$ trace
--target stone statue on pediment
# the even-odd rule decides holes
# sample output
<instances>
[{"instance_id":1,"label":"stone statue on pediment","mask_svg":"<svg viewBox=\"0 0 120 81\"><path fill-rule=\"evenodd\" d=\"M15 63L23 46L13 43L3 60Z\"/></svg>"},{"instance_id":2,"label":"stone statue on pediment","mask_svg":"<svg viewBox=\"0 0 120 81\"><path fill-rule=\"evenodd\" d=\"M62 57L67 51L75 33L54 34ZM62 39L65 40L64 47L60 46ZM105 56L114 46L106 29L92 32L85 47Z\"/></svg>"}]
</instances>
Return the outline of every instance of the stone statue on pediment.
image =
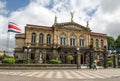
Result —
<instances>
[{"instance_id":1,"label":"stone statue on pediment","mask_svg":"<svg viewBox=\"0 0 120 81\"><path fill-rule=\"evenodd\" d=\"M89 21L87 21L87 27L89 27Z\"/></svg>"},{"instance_id":2,"label":"stone statue on pediment","mask_svg":"<svg viewBox=\"0 0 120 81\"><path fill-rule=\"evenodd\" d=\"M55 23L57 23L57 17L55 16L54 24Z\"/></svg>"},{"instance_id":3,"label":"stone statue on pediment","mask_svg":"<svg viewBox=\"0 0 120 81\"><path fill-rule=\"evenodd\" d=\"M74 12L70 12L71 16L71 22L73 22Z\"/></svg>"}]
</instances>

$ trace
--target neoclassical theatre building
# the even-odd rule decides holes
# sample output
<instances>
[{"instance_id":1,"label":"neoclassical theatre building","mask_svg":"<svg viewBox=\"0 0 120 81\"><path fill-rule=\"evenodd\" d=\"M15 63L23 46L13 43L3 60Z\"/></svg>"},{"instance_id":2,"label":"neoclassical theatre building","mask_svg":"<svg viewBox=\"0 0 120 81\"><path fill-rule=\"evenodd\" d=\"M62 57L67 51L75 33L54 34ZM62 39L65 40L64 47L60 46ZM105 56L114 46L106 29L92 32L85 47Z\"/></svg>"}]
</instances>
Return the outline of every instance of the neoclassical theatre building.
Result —
<instances>
[{"instance_id":1,"label":"neoclassical theatre building","mask_svg":"<svg viewBox=\"0 0 120 81\"><path fill-rule=\"evenodd\" d=\"M86 64L90 61L89 60L90 45L93 45L93 55L95 60L96 58L99 62L100 59L102 59L104 49L103 51L104 46L108 47L107 46L107 35L105 34L100 33L92 32L89 26L88 21L85 27L73 21L73 15L71 15L71 21L69 22L58 23L57 21L57 17L55 17L54 23L51 27L45 26L41 26L37 25L27 24L25 28L25 33L20 34L16 34L15 38L16 43L15 48L15 54L14 54L16 61L20 62L24 62L29 59L30 59L31 63L39 62L40 63L49 63L51 59L56 59L60 60L62 64L67 64L67 57L68 55L72 55L73 57L73 59L71 63L75 64L76 62L76 56L77 50L80 54L80 63L82 64ZM76 49L80 48L79 49L79 50Z\"/></svg>"}]
</instances>

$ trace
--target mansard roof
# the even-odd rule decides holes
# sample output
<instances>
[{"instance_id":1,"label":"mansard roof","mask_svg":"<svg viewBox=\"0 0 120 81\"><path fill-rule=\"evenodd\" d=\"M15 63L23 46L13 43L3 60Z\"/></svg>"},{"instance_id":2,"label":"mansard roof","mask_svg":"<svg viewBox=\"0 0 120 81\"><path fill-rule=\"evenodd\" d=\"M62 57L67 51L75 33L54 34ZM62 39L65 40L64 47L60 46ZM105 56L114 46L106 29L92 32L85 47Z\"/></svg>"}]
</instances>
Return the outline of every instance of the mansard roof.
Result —
<instances>
[{"instance_id":1,"label":"mansard roof","mask_svg":"<svg viewBox=\"0 0 120 81\"><path fill-rule=\"evenodd\" d=\"M53 27L47 26L43 26L39 25L27 24L27 27L31 27L40 28L44 28L51 29Z\"/></svg>"},{"instance_id":2,"label":"mansard roof","mask_svg":"<svg viewBox=\"0 0 120 81\"><path fill-rule=\"evenodd\" d=\"M91 32L91 35L95 35L102 36L107 36L107 34L99 33L95 32Z\"/></svg>"}]
</instances>

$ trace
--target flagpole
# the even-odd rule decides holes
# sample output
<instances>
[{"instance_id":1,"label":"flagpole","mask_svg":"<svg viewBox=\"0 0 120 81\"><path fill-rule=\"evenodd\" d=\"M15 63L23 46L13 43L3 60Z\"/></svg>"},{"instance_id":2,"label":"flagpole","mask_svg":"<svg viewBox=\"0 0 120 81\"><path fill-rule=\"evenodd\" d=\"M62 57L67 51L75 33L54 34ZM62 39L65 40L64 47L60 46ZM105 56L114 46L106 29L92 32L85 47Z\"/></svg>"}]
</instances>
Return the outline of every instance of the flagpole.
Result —
<instances>
[{"instance_id":1,"label":"flagpole","mask_svg":"<svg viewBox=\"0 0 120 81\"><path fill-rule=\"evenodd\" d=\"M13 22L9 22L8 25L7 38L6 49L7 53L9 53L9 49L10 43L9 45L10 41L10 32L19 33L21 32L21 29L18 27L20 26L18 26L14 23Z\"/></svg>"},{"instance_id":2,"label":"flagpole","mask_svg":"<svg viewBox=\"0 0 120 81\"><path fill-rule=\"evenodd\" d=\"M9 33L7 28L7 36L6 47L6 51L7 55L9 51L9 44L10 32ZM8 21L8 28L9 26L9 19Z\"/></svg>"},{"instance_id":3,"label":"flagpole","mask_svg":"<svg viewBox=\"0 0 120 81\"><path fill-rule=\"evenodd\" d=\"M10 32L7 32L7 39L6 48L6 52L9 53L9 42L10 36Z\"/></svg>"}]
</instances>

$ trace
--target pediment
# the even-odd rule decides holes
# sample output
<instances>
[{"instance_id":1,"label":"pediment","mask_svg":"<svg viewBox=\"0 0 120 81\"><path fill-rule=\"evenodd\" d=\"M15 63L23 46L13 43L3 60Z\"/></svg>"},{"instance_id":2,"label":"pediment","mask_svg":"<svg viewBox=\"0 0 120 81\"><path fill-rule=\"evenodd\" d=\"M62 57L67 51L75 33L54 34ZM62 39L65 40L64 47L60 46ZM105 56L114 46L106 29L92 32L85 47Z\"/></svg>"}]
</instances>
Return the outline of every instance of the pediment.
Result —
<instances>
[{"instance_id":1,"label":"pediment","mask_svg":"<svg viewBox=\"0 0 120 81\"><path fill-rule=\"evenodd\" d=\"M83 30L81 27L73 24L69 24L69 25L62 26L65 28L72 29Z\"/></svg>"},{"instance_id":2,"label":"pediment","mask_svg":"<svg viewBox=\"0 0 120 81\"><path fill-rule=\"evenodd\" d=\"M58 24L60 28L75 29L78 30L88 30L88 28L74 22L69 22L65 23L58 23L57 26Z\"/></svg>"}]
</instances>

